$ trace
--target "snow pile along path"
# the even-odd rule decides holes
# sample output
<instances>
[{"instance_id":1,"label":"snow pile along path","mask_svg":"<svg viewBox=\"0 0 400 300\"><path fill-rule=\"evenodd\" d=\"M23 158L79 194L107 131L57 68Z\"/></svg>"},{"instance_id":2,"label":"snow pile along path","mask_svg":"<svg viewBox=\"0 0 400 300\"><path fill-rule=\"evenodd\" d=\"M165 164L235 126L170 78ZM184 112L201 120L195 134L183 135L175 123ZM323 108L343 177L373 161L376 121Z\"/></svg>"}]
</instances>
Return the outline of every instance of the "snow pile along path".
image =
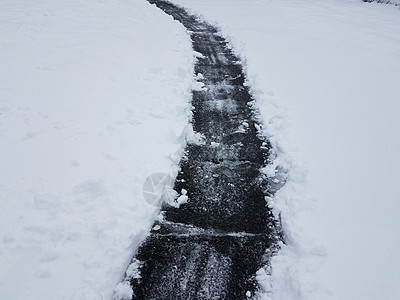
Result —
<instances>
[{"instance_id":1,"label":"snow pile along path","mask_svg":"<svg viewBox=\"0 0 400 300\"><path fill-rule=\"evenodd\" d=\"M115 284L121 279L133 250L148 232L158 209L144 201L141 190L146 177L155 172L171 173L174 177L184 142L182 134L188 119L188 103L192 81L193 58L189 40L183 28L168 16L152 7L145 1L48 1L3 0L0 4L0 264L0 299L68 299L110 299Z\"/></svg>"}]
</instances>

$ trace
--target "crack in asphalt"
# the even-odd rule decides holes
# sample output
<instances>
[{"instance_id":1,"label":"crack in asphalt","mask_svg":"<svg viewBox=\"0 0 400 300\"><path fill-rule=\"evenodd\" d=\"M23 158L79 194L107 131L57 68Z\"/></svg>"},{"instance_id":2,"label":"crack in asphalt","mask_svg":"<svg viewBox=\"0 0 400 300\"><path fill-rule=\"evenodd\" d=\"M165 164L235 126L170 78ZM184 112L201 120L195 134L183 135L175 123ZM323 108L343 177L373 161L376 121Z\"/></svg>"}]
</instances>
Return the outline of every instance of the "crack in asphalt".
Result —
<instances>
[{"instance_id":1,"label":"crack in asphalt","mask_svg":"<svg viewBox=\"0 0 400 300\"><path fill-rule=\"evenodd\" d=\"M282 184L266 177L260 171L271 159L271 145L258 133L256 113L251 106L253 99L245 82L245 76L239 58L234 54L227 41L219 34L218 29L188 13L183 9L163 0L148 0L185 26L192 40L193 49L196 53L195 75L205 86L193 92L193 129L204 136L204 142L198 145L188 144L180 165L180 171L175 181L174 189L179 193L184 189L187 193L188 201L177 207L163 203L161 210L162 218L156 221L150 235L139 248L132 261L139 262L138 271L140 275L126 278L133 290L133 299L247 299L257 295L259 288L256 278L256 271L269 264L269 260L278 248L278 242L282 239L278 223L267 206L265 196L272 196Z\"/></svg>"}]
</instances>

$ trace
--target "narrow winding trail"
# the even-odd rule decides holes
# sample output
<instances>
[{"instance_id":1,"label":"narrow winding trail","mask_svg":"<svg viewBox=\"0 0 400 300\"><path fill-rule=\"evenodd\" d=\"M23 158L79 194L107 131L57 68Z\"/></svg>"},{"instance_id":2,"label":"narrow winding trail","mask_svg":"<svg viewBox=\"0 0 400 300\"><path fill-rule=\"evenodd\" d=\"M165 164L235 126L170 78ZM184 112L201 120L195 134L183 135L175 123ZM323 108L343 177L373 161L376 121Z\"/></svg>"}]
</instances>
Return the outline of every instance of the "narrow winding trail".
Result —
<instances>
[{"instance_id":1,"label":"narrow winding trail","mask_svg":"<svg viewBox=\"0 0 400 300\"><path fill-rule=\"evenodd\" d=\"M183 24L188 31L192 40L194 51L201 53L195 66L195 73L205 85L203 89L193 92L193 126L195 131L205 136L204 143L200 145L188 145L180 165L181 171L176 179L174 188L179 194L183 189L187 191L188 202L177 207L164 204L161 210L163 217L161 221L156 221L150 235L139 248L133 261L140 261L140 278L129 278L133 293L133 299L183 299L249 299L257 293L258 288L255 276L258 269L267 264L280 238L277 222L266 206L265 196L273 194L277 188L277 184L261 175L260 170L268 161L270 152L270 144L257 134L255 113L249 104L253 100L245 83L245 79L240 61L232 52L228 44L218 33L216 28L168 2L155 0L148 0Z\"/></svg>"}]
</instances>

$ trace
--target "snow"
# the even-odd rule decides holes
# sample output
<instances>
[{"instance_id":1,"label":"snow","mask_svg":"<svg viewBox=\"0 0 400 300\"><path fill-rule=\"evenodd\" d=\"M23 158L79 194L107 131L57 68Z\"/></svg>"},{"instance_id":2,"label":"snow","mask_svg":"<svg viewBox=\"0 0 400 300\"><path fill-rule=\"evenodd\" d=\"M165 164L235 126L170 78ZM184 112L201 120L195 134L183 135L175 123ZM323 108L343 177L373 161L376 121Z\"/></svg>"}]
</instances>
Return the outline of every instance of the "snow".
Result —
<instances>
[{"instance_id":1,"label":"snow","mask_svg":"<svg viewBox=\"0 0 400 300\"><path fill-rule=\"evenodd\" d=\"M197 58L202 59L206 57L201 53L196 51L192 51L194 52L194 56Z\"/></svg>"},{"instance_id":2,"label":"snow","mask_svg":"<svg viewBox=\"0 0 400 300\"><path fill-rule=\"evenodd\" d=\"M114 288L121 279L136 248L148 233L159 208L148 203L142 194L142 186L147 177L155 173L163 173L175 177L182 150L186 142L184 133L188 121L194 60L189 38L181 25L145 1L59 1L39 0L34 2L23 0L5 0L0 3L0 279L0 299L111 299ZM129 286L117 285L121 295L129 295Z\"/></svg>"},{"instance_id":3,"label":"snow","mask_svg":"<svg viewBox=\"0 0 400 300\"><path fill-rule=\"evenodd\" d=\"M127 269L127 276L137 276L138 261L128 266L132 255L149 231L158 212L158 207L147 201L142 192L144 182L154 174L163 174L164 178L174 178L186 142L203 143L203 138L189 126L191 89L204 89L201 73L193 78L193 62L205 56L192 51L189 38L181 25L145 1L107 0L90 2L37 0L34 4L26 0L2 0L0 6L0 216L0 299L111 299L113 295L128 298L133 293L126 281L119 283ZM399 10L395 6L351 0L320 0L306 1L278 0L217 1L174 0L220 26L244 61L252 91L264 122L256 129L268 135L277 155L275 162L264 169L268 176L288 176L286 186L267 203L282 219L286 242L272 262L272 276L269 269L260 269L256 276L264 290L263 299L336 299L400 299L400 229L399 218L400 138L399 131L400 95L400 25ZM182 191L181 200L188 200Z\"/></svg>"},{"instance_id":4,"label":"snow","mask_svg":"<svg viewBox=\"0 0 400 300\"><path fill-rule=\"evenodd\" d=\"M269 204L278 215L280 211L287 242L272 262L272 294L266 282L261 285L266 289L265 299L400 299L400 204L398 200L400 172L400 137L399 133L400 97L400 20L398 7L355 0L343 1L323 0L305 1L278 0L218 1L173 0L219 26L230 39L237 53L244 58L250 85L264 121L262 128L270 138L278 154L274 165L289 171L287 184ZM265 171L270 175L276 174L270 166ZM262 280L267 281L266 276L261 276Z\"/></svg>"},{"instance_id":5,"label":"snow","mask_svg":"<svg viewBox=\"0 0 400 300\"><path fill-rule=\"evenodd\" d=\"M182 195L178 197L176 201L178 206L181 206L179 205L183 204L187 203L188 199L188 196L186 195Z\"/></svg>"},{"instance_id":6,"label":"snow","mask_svg":"<svg viewBox=\"0 0 400 300\"><path fill-rule=\"evenodd\" d=\"M119 282L114 291L114 299L123 300L128 300L132 299L133 291L132 287L130 286L129 282L121 282L120 284Z\"/></svg>"},{"instance_id":7,"label":"snow","mask_svg":"<svg viewBox=\"0 0 400 300\"><path fill-rule=\"evenodd\" d=\"M208 89L206 88L204 83L199 81L196 81L192 83L192 90L195 91L203 91Z\"/></svg>"}]
</instances>

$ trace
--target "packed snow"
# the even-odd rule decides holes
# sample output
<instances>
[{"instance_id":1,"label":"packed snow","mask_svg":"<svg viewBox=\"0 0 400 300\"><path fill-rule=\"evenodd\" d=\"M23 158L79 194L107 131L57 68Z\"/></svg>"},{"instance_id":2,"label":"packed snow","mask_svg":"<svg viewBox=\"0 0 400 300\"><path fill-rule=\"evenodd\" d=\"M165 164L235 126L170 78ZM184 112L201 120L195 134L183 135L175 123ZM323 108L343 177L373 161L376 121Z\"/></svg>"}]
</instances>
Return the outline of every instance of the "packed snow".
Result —
<instances>
[{"instance_id":1,"label":"packed snow","mask_svg":"<svg viewBox=\"0 0 400 300\"><path fill-rule=\"evenodd\" d=\"M189 38L180 24L144 0L96 1L2 0L0 7L0 299L61 299L70 300L111 299L113 292L128 299L133 290L122 279L126 270L129 276L137 276L137 262L130 263L131 256L149 231L159 209L142 194L143 185L152 174L162 174L173 178L187 138L201 144L203 139L189 126L191 89L202 89L202 76L193 77L193 62L203 57L191 49ZM400 299L400 205L398 200L400 172L400 103L400 20L398 7L358 0L323 0L303 1L281 0L245 0L216 1L173 0L219 26L245 62L249 83L264 121L258 129L268 135L277 153L276 161L264 171L273 177L278 169L288 173L287 185L267 203L282 220L286 241L272 263L272 271L261 269L257 274L266 299L287 300ZM181 191L181 200L185 201L186 191Z\"/></svg>"}]
</instances>

